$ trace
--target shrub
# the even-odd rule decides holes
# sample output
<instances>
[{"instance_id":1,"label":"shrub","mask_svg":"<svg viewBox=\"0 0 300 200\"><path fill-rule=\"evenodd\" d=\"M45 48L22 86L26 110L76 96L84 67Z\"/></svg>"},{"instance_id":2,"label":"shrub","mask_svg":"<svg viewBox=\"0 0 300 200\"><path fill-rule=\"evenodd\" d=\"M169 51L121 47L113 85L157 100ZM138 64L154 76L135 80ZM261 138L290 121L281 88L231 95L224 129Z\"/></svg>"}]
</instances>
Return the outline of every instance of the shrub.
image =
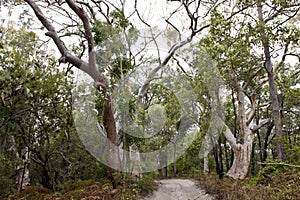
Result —
<instances>
[{"instance_id":1,"label":"shrub","mask_svg":"<svg viewBox=\"0 0 300 200\"><path fill-rule=\"evenodd\" d=\"M13 190L14 184L12 177L13 177L14 171L13 165L12 163L5 155L1 154L0 155L0 199L4 198L6 196Z\"/></svg>"}]
</instances>

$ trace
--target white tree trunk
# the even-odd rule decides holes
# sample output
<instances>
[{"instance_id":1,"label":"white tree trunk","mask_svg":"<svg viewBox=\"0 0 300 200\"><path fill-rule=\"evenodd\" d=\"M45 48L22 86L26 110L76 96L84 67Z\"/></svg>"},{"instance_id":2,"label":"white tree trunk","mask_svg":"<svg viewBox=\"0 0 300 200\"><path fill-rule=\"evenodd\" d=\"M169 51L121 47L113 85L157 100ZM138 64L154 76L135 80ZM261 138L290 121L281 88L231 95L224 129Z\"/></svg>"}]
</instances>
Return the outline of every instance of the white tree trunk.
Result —
<instances>
[{"instance_id":1,"label":"white tree trunk","mask_svg":"<svg viewBox=\"0 0 300 200\"><path fill-rule=\"evenodd\" d=\"M242 87L237 86L238 106L239 110L238 111L238 115L240 119L240 127L242 135L243 140L242 143L238 143L238 142L227 125L220 119L218 119L218 123L219 123L226 127L224 134L225 137L229 143L234 153L234 158L233 163L231 167L227 173L228 176L233 178L236 179L243 179L247 176L250 164L254 138L254 131L251 129L246 115L245 106L244 94L241 88ZM252 114L250 114L250 118L252 118Z\"/></svg>"},{"instance_id":2,"label":"white tree trunk","mask_svg":"<svg viewBox=\"0 0 300 200\"><path fill-rule=\"evenodd\" d=\"M253 146L253 142L248 142L250 143L238 144L237 145L235 149L233 149L234 153L234 158L233 163L231 167L227 173L228 176L233 178L236 179L243 179L247 176L249 169L251 158L251 154Z\"/></svg>"},{"instance_id":3,"label":"white tree trunk","mask_svg":"<svg viewBox=\"0 0 300 200\"><path fill-rule=\"evenodd\" d=\"M26 186L30 185L29 168L30 158L30 154L28 148L29 147L24 147L23 149L22 147L21 153L16 152L15 168L16 174L16 186L19 192L25 188Z\"/></svg>"},{"instance_id":4,"label":"white tree trunk","mask_svg":"<svg viewBox=\"0 0 300 200\"><path fill-rule=\"evenodd\" d=\"M209 150L205 150L204 153L204 173L207 173L208 175L209 171L209 157L208 156L210 151Z\"/></svg>"},{"instance_id":5,"label":"white tree trunk","mask_svg":"<svg viewBox=\"0 0 300 200\"><path fill-rule=\"evenodd\" d=\"M29 170L30 159L30 155L28 147L24 147L22 148L20 154L16 148L16 143L13 135L11 135L9 139L10 147L8 150L10 153L13 159L16 177L15 180L15 185L17 189L19 192L25 188L26 186L30 185Z\"/></svg>"}]
</instances>

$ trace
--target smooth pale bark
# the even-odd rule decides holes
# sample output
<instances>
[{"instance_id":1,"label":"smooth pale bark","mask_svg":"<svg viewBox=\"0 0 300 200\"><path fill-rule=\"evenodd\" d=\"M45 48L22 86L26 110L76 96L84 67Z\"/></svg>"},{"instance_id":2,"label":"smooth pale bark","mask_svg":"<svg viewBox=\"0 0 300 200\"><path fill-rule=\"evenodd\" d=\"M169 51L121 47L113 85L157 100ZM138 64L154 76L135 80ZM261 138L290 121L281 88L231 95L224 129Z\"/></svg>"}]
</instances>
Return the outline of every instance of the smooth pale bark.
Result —
<instances>
[{"instance_id":1,"label":"smooth pale bark","mask_svg":"<svg viewBox=\"0 0 300 200\"><path fill-rule=\"evenodd\" d=\"M208 157L210 150L205 150L204 153L204 173L208 174L210 172L209 167L209 157Z\"/></svg>"},{"instance_id":2,"label":"smooth pale bark","mask_svg":"<svg viewBox=\"0 0 300 200\"><path fill-rule=\"evenodd\" d=\"M233 150L234 154L234 158L233 163L231 167L227 173L227 175L235 179L244 179L247 175L248 173L251 160L251 154L253 146L254 134L250 132L246 134L248 134L248 141L243 144L237 144Z\"/></svg>"},{"instance_id":3,"label":"smooth pale bark","mask_svg":"<svg viewBox=\"0 0 300 200\"><path fill-rule=\"evenodd\" d=\"M20 155L17 151L16 153L15 168L17 173L16 178L16 185L19 192L23 190L26 186L30 185L29 171L30 155L28 148L29 147L26 147L22 148Z\"/></svg>"},{"instance_id":4,"label":"smooth pale bark","mask_svg":"<svg viewBox=\"0 0 300 200\"><path fill-rule=\"evenodd\" d=\"M244 179L248 173L251 160L251 155L253 147L254 135L255 131L256 131L264 125L270 121L268 120L264 120L258 125L252 128L249 124L249 118L253 118L251 113L248 119L246 115L245 106L245 96L240 86L236 86L237 95L238 99L238 115L240 122L240 127L242 135L243 141L239 143L229 128L219 117L218 123L226 127L225 133L223 133L232 150L233 150L234 156L233 163L226 175L235 179Z\"/></svg>"}]
</instances>

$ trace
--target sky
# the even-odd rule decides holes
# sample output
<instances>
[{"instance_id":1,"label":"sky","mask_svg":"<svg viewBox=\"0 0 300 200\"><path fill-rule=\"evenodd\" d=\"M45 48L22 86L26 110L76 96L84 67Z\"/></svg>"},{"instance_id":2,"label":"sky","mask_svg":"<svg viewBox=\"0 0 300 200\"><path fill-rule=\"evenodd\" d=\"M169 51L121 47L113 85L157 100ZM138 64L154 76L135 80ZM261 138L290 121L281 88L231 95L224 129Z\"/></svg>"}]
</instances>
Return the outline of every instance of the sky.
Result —
<instances>
[{"instance_id":1,"label":"sky","mask_svg":"<svg viewBox=\"0 0 300 200\"><path fill-rule=\"evenodd\" d=\"M170 14L180 6L181 2L169 2L166 0L137 0L137 8L140 12L141 16L146 22L154 27L161 29L165 28L167 24L165 20ZM13 26L17 28L21 26L20 22L19 17L25 9L21 6L12 7L10 10L6 7L2 6L0 8L0 23L2 23L5 18L4 25L10 20L15 22ZM188 34L189 21L188 20L186 14L183 14L183 10L172 17L170 20L177 27L182 31L184 35ZM40 29L43 26L36 19L33 12L29 6L25 6L31 15L30 19L34 19L30 22L36 21L29 27L43 40L46 40L50 38L44 35L45 31ZM130 16L134 11L134 4L135 0L123 0L124 4L125 15ZM56 57L60 57L60 54L52 41L50 41L47 51L48 52L55 55ZM130 21L140 28L145 28L135 13L130 17ZM70 38L68 39L64 38L64 42L67 44L73 44L78 45L78 39ZM120 0L111 0L110 2L120 8L122 5ZM292 57L288 57L288 62L293 64L297 63L297 59ZM60 21L67 21L68 19L63 19L62 20L60 16ZM51 16L50 13L45 12L46 15ZM9 10L12 13L9 16Z\"/></svg>"},{"instance_id":2,"label":"sky","mask_svg":"<svg viewBox=\"0 0 300 200\"><path fill-rule=\"evenodd\" d=\"M180 5L180 2L167 2L167 0L153 0L149 1L145 0L138 0L137 8L139 11L142 18L150 25L159 29L164 29L167 24L165 20L169 15L172 12ZM5 26L7 26L8 21L14 28L18 28L22 26L19 18L26 9L30 15L30 17L23 15L24 16L23 20L25 21L30 20L31 24L28 28L36 33L40 39L45 40L50 38L45 36L45 30L41 30L42 25L36 18L31 8L27 5L25 6L17 6L9 8L2 6L0 8L0 23ZM137 27L144 29L146 26L142 23L141 22L136 14L130 15L134 12L134 0L125 0L124 8L126 16L132 15L129 20ZM169 20L181 30L186 30L182 33L185 34L187 29L187 19L184 19L182 12L175 15ZM57 57L61 56L60 55L56 47L52 41L50 41L47 51L53 54ZM64 38L64 42L67 44L78 44L78 40L73 38L69 39ZM119 0L112 0L111 2L120 7L122 6ZM43 9L45 16L51 16L51 12L47 12ZM67 21L70 19L60 17L58 21ZM59 25L56 24L55 26L58 31ZM101 19L101 16L97 16ZM55 19L55 16L52 17Z\"/></svg>"}]
</instances>

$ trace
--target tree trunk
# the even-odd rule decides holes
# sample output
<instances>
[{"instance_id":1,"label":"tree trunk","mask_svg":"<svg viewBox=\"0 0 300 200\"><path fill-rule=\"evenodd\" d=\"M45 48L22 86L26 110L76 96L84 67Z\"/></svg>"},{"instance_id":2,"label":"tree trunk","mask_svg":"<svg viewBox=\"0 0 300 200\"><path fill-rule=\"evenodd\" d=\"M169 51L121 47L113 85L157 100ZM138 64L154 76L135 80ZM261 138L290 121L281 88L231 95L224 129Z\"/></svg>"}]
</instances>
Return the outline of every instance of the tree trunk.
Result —
<instances>
[{"instance_id":1,"label":"tree trunk","mask_svg":"<svg viewBox=\"0 0 300 200\"><path fill-rule=\"evenodd\" d=\"M103 123L107 134L107 138L111 141L111 146L109 147L110 151L110 166L113 168L109 168L109 177L111 180L114 188L116 188L118 184L116 181L117 177L115 176L117 176L114 169L118 169L120 170L122 169L121 162L120 153L119 155L118 141L116 128L116 124L112 107L112 101L109 92L107 92L108 99L104 102L103 111Z\"/></svg>"},{"instance_id":2,"label":"tree trunk","mask_svg":"<svg viewBox=\"0 0 300 200\"><path fill-rule=\"evenodd\" d=\"M261 31L260 32L261 36L261 40L263 47L265 59L264 65L267 72L270 95L270 99L275 129L275 136L277 137L276 144L277 157L281 160L286 160L286 156L283 145L282 137L282 121L280 111L280 107L278 99L277 89L276 86L271 58L270 50L269 39L266 35L264 28L264 27L261 27ZM263 16L263 12L262 5L261 1L257 1L257 8L259 20L262 24L264 26L265 22Z\"/></svg>"},{"instance_id":3,"label":"tree trunk","mask_svg":"<svg viewBox=\"0 0 300 200\"><path fill-rule=\"evenodd\" d=\"M271 134L273 127L274 127L274 123L272 122L268 125L266 135L264 140L263 151L263 157L262 162L266 161L268 154L267 155L267 150L269 142L269 138Z\"/></svg>"},{"instance_id":4,"label":"tree trunk","mask_svg":"<svg viewBox=\"0 0 300 200\"><path fill-rule=\"evenodd\" d=\"M174 151L173 156L174 161L173 166L174 177L176 177L176 159L177 161L176 156L176 142L173 143L174 147Z\"/></svg>"},{"instance_id":5,"label":"tree trunk","mask_svg":"<svg viewBox=\"0 0 300 200\"><path fill-rule=\"evenodd\" d=\"M25 146L21 148L21 152L16 149L16 145L15 140L13 135L12 134L9 138L10 147L8 149L12 157L13 163L14 161L15 175L16 173L15 181L15 185L19 193L20 192L27 186L30 185L29 170L30 157L30 153L28 147Z\"/></svg>"},{"instance_id":6,"label":"tree trunk","mask_svg":"<svg viewBox=\"0 0 300 200\"><path fill-rule=\"evenodd\" d=\"M19 192L25 188L26 186L30 185L29 171L30 155L28 148L29 147L23 147L21 151L21 155L19 157L19 155L17 156L19 161L15 166L17 174L16 178L16 182L17 188Z\"/></svg>"},{"instance_id":7,"label":"tree trunk","mask_svg":"<svg viewBox=\"0 0 300 200\"><path fill-rule=\"evenodd\" d=\"M251 156L251 161L253 161L255 158L255 150L256 146L255 148L256 144L254 141L253 144ZM256 162L251 162L251 167L250 171L251 175L254 175L255 173L255 163Z\"/></svg>"},{"instance_id":8,"label":"tree trunk","mask_svg":"<svg viewBox=\"0 0 300 200\"><path fill-rule=\"evenodd\" d=\"M251 154L253 145L251 141L250 143L244 143L244 145L240 144L237 144L235 149L233 150L234 152L234 159L233 164L230 169L227 173L227 175L235 179L243 179L247 176L250 164L251 158Z\"/></svg>"},{"instance_id":9,"label":"tree trunk","mask_svg":"<svg viewBox=\"0 0 300 200\"><path fill-rule=\"evenodd\" d=\"M168 150L169 149L165 148L164 157L165 161L164 162L165 168L164 166L165 173L165 177L168 177Z\"/></svg>"},{"instance_id":10,"label":"tree trunk","mask_svg":"<svg viewBox=\"0 0 300 200\"><path fill-rule=\"evenodd\" d=\"M226 170L228 171L230 169L229 160L228 151L226 146L227 146L226 142L224 140L223 146L224 144L225 152L224 150L225 154L225 158Z\"/></svg>"},{"instance_id":11,"label":"tree trunk","mask_svg":"<svg viewBox=\"0 0 300 200\"><path fill-rule=\"evenodd\" d=\"M219 156L220 168L219 178L222 179L224 175L223 159L222 149L221 142L222 144L222 139L220 135L218 142L219 155L217 156Z\"/></svg>"},{"instance_id":12,"label":"tree trunk","mask_svg":"<svg viewBox=\"0 0 300 200\"><path fill-rule=\"evenodd\" d=\"M218 156L218 152L217 143L213 148L213 153L215 161L216 169L217 174L220 175L220 169Z\"/></svg>"},{"instance_id":13,"label":"tree trunk","mask_svg":"<svg viewBox=\"0 0 300 200\"><path fill-rule=\"evenodd\" d=\"M263 152L262 145L262 141L259 129L256 133L257 135L258 141L259 153L260 161L263 162ZM256 113L257 113L256 122L258 125L260 116L259 108ZM260 96L258 96L258 107L260 104Z\"/></svg>"},{"instance_id":14,"label":"tree trunk","mask_svg":"<svg viewBox=\"0 0 300 200\"><path fill-rule=\"evenodd\" d=\"M235 179L243 179L247 176L250 164L253 145L254 138L254 134L250 128L247 122L247 119L245 109L245 100L244 98L245 96L240 86L236 85L237 96L238 100L238 117L239 115L241 134L242 132L243 143L240 143L237 139L232 133L230 129L225 125L226 127L224 134L225 137L229 143L233 151L234 155L233 163L231 167L227 173L227 175Z\"/></svg>"},{"instance_id":15,"label":"tree trunk","mask_svg":"<svg viewBox=\"0 0 300 200\"><path fill-rule=\"evenodd\" d=\"M235 102L234 91L234 89L232 89L231 96L232 103L234 116L234 121L233 130L234 128L233 132L234 138L239 138L238 135L238 121L237 110ZM234 153L232 149L231 150L230 165L231 166L232 166L234 159Z\"/></svg>"},{"instance_id":16,"label":"tree trunk","mask_svg":"<svg viewBox=\"0 0 300 200\"><path fill-rule=\"evenodd\" d=\"M205 150L204 153L204 173L208 174L210 172L209 167L209 156L208 158L209 154L209 150Z\"/></svg>"}]
</instances>

